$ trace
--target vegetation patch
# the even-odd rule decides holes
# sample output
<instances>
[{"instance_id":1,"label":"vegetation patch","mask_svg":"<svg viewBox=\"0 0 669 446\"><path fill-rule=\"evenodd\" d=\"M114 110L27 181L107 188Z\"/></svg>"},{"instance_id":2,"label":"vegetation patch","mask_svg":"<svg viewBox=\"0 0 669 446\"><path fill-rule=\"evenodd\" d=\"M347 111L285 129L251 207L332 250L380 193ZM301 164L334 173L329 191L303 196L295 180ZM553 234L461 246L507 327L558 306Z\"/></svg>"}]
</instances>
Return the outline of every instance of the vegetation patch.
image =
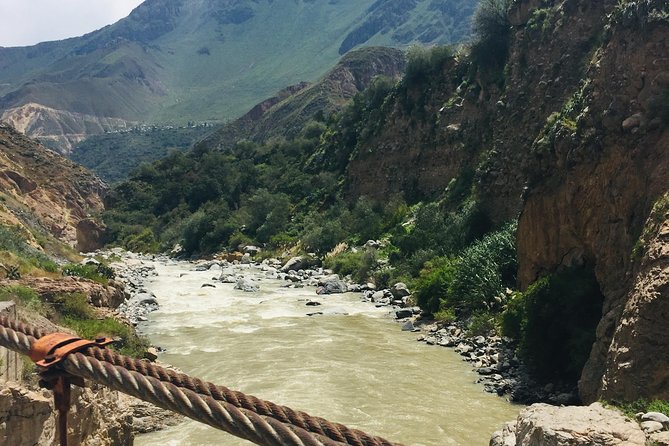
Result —
<instances>
[{"instance_id":1,"label":"vegetation patch","mask_svg":"<svg viewBox=\"0 0 669 446\"><path fill-rule=\"evenodd\" d=\"M508 305L502 317L502 328L505 335L515 337L520 340L520 352L526 363L539 379L547 381L559 381L576 383L587 360L594 340L596 327L601 318L602 305L604 300L592 268L586 266L566 269L539 279L523 293L515 295Z\"/></svg>"},{"instance_id":2,"label":"vegetation patch","mask_svg":"<svg viewBox=\"0 0 669 446\"><path fill-rule=\"evenodd\" d=\"M72 276L79 277L91 280L106 286L109 280L114 278L115 274L112 268L100 263L101 264L69 264L64 266L61 273L65 276Z\"/></svg>"},{"instance_id":3,"label":"vegetation patch","mask_svg":"<svg viewBox=\"0 0 669 446\"><path fill-rule=\"evenodd\" d=\"M645 399L639 399L635 401L627 403L610 403L622 411L627 416L632 419L636 419L636 414L640 413L655 412L663 413L665 415L669 416L669 401L657 400L649 401Z\"/></svg>"}]
</instances>

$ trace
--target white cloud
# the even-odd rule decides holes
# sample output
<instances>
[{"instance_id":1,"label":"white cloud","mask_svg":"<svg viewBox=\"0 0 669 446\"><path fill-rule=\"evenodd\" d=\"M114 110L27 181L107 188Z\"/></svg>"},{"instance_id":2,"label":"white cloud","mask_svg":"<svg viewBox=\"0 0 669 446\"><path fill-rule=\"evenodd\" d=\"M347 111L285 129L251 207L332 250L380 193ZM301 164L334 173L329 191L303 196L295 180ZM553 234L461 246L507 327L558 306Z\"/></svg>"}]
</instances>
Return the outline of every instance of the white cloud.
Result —
<instances>
[{"instance_id":1,"label":"white cloud","mask_svg":"<svg viewBox=\"0 0 669 446\"><path fill-rule=\"evenodd\" d=\"M20 46L31 45L41 42L79 36L115 22L128 15L133 8L140 4L143 0L0 0L0 46Z\"/></svg>"}]
</instances>

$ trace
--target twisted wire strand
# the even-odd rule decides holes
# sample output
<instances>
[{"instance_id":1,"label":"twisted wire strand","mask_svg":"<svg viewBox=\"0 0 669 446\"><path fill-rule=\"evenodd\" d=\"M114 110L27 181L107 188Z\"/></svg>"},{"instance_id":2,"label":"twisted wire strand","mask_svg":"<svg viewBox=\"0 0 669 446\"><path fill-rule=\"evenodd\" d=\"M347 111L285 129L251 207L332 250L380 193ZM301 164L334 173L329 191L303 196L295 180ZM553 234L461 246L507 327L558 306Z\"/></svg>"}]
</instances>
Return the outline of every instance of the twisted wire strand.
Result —
<instances>
[{"instance_id":1,"label":"twisted wire strand","mask_svg":"<svg viewBox=\"0 0 669 446\"><path fill-rule=\"evenodd\" d=\"M33 337L34 339L38 339L49 333L36 327L19 321L11 317L7 314L0 314L0 325L15 331L22 334Z\"/></svg>"},{"instance_id":2,"label":"twisted wire strand","mask_svg":"<svg viewBox=\"0 0 669 446\"><path fill-rule=\"evenodd\" d=\"M291 424L306 430L352 446L401 446L380 437L372 436L362 431L355 429L298 411L237 391L161 367L147 361L127 357L110 350L96 347L89 347L84 353L101 361L105 361L162 381L214 398L215 400L227 402L239 408L243 408L265 416L272 417L283 423Z\"/></svg>"},{"instance_id":3,"label":"twisted wire strand","mask_svg":"<svg viewBox=\"0 0 669 446\"><path fill-rule=\"evenodd\" d=\"M91 346L81 353L70 355L64 362L66 370L71 374L96 381L115 389L213 426L261 445L292 446L398 446L402 445L348 427L252 396L157 366L149 362L130 358L106 349ZM48 333L30 325L19 322L5 315L0 315L0 345L28 356L34 341ZM289 439L291 443L275 443L280 439Z\"/></svg>"},{"instance_id":4,"label":"twisted wire strand","mask_svg":"<svg viewBox=\"0 0 669 446\"><path fill-rule=\"evenodd\" d=\"M80 353L75 353L67 357L63 363L64 370L71 374L103 384L108 387L134 396L163 408L174 411L259 445L276 446L342 446L343 443L309 433L298 427L286 425L273 418L261 416L252 411L238 408L232 405L159 380L125 368L92 358Z\"/></svg>"},{"instance_id":5,"label":"twisted wire strand","mask_svg":"<svg viewBox=\"0 0 669 446\"><path fill-rule=\"evenodd\" d=\"M34 337L25 334L17 331L11 328L7 328L0 324L0 345L24 355L29 355L33 344L35 341Z\"/></svg>"}]
</instances>

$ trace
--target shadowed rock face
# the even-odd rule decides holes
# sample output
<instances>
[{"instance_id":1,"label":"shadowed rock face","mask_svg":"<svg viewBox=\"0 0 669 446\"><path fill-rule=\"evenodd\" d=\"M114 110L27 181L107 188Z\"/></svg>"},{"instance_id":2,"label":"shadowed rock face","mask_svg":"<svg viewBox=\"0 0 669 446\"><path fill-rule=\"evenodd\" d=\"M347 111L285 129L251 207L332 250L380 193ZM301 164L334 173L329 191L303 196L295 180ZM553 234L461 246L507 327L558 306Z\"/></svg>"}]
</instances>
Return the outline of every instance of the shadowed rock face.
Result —
<instances>
[{"instance_id":1,"label":"shadowed rock face","mask_svg":"<svg viewBox=\"0 0 669 446\"><path fill-rule=\"evenodd\" d=\"M645 260L641 271L633 261L632 250L656 199L666 192L669 184L669 134L664 123L654 117L653 105L667 90L667 76L669 65L664 44L669 36L667 22L656 23L643 16L634 15L633 20L613 21L609 39L589 68L575 134L564 131L555 134L550 152L542 161L544 176L536 181L527 194L519 223L518 244L520 263L519 279L523 288L541 275L558 267L586 262L592 264L605 299L602 319L597 330L597 338L579 385L581 396L586 403L599 399L634 400L640 397L665 398L669 395L667 381L669 335L658 327L663 326L661 315L666 313L666 267L657 252ZM629 118L636 115L632 124Z\"/></svg>"},{"instance_id":2,"label":"shadowed rock face","mask_svg":"<svg viewBox=\"0 0 669 446\"><path fill-rule=\"evenodd\" d=\"M649 221L647 225L654 225L656 229L651 240L646 241L645 254L641 261L635 279L633 288L629 294L607 353L599 395L605 399L621 401L629 401L642 397L669 400L669 354L667 348L669 341L666 326L669 316L669 206L659 210L662 215L651 215L660 222ZM665 195L664 202L669 204L669 195Z\"/></svg>"}]
</instances>

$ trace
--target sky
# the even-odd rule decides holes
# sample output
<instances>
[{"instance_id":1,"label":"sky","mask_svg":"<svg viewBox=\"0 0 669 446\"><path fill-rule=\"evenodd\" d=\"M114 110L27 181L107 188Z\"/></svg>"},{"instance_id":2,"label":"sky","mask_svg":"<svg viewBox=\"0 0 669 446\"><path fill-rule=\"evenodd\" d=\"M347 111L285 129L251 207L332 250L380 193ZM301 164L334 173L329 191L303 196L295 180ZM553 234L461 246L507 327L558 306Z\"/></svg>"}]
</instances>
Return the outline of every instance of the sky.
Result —
<instances>
[{"instance_id":1,"label":"sky","mask_svg":"<svg viewBox=\"0 0 669 446\"><path fill-rule=\"evenodd\" d=\"M115 22L128 15L133 8L140 4L144 0L0 0L0 46L26 46L45 41L58 40L70 37L79 36Z\"/></svg>"}]
</instances>

